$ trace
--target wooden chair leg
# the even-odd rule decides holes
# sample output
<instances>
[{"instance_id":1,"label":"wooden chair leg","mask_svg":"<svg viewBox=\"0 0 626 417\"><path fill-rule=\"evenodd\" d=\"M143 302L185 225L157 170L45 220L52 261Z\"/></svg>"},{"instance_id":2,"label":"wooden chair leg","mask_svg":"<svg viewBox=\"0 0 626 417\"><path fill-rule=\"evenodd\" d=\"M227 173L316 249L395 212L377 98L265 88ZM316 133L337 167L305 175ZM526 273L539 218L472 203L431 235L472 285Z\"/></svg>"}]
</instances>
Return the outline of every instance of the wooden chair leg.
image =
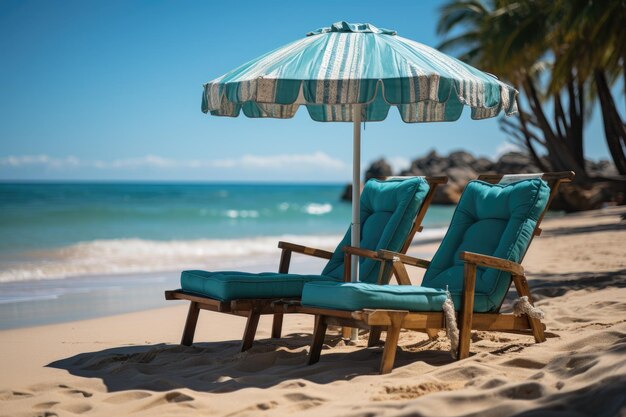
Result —
<instances>
[{"instance_id":1,"label":"wooden chair leg","mask_svg":"<svg viewBox=\"0 0 626 417\"><path fill-rule=\"evenodd\" d=\"M464 268L464 287L462 301L459 333L459 344L457 357L459 360L467 358L469 355L469 349L471 337L471 333L473 314L475 289L476 271L476 265L466 262Z\"/></svg>"},{"instance_id":2,"label":"wooden chair leg","mask_svg":"<svg viewBox=\"0 0 626 417\"><path fill-rule=\"evenodd\" d=\"M341 331L342 333L342 338L345 339L350 339L351 335L352 328L343 326Z\"/></svg>"},{"instance_id":3,"label":"wooden chair leg","mask_svg":"<svg viewBox=\"0 0 626 417\"><path fill-rule=\"evenodd\" d=\"M372 347L377 345L380 341L381 334L382 328L381 326L371 326L368 338L368 347Z\"/></svg>"},{"instance_id":4,"label":"wooden chair leg","mask_svg":"<svg viewBox=\"0 0 626 417\"><path fill-rule=\"evenodd\" d=\"M274 313L273 318L272 330L271 337L274 338L281 338L282 327L283 321L283 316L285 316L281 313Z\"/></svg>"},{"instance_id":5,"label":"wooden chair leg","mask_svg":"<svg viewBox=\"0 0 626 417\"><path fill-rule=\"evenodd\" d=\"M191 346L193 342L195 331L200 310L197 302L191 302L189 308L186 321L184 328L182 337L181 344L185 346Z\"/></svg>"},{"instance_id":6,"label":"wooden chair leg","mask_svg":"<svg viewBox=\"0 0 626 417\"><path fill-rule=\"evenodd\" d=\"M513 279L517 292L520 297L527 296L530 304L533 305L533 301L528 284L526 277L522 275L514 275ZM546 341L543 326L541 320L535 318L527 317L536 342L537 343L541 343Z\"/></svg>"},{"instance_id":7,"label":"wooden chair leg","mask_svg":"<svg viewBox=\"0 0 626 417\"><path fill-rule=\"evenodd\" d=\"M426 333L428 336L430 340L436 340L438 337L439 333L438 329L426 329Z\"/></svg>"},{"instance_id":8,"label":"wooden chair leg","mask_svg":"<svg viewBox=\"0 0 626 417\"><path fill-rule=\"evenodd\" d=\"M252 308L249 312L245 329L241 347L241 353L251 348L255 337L258 324L260 318L260 314L258 308Z\"/></svg>"},{"instance_id":9,"label":"wooden chair leg","mask_svg":"<svg viewBox=\"0 0 626 417\"><path fill-rule=\"evenodd\" d=\"M380 368L380 373L385 374L390 373L394 365L398 341L403 319L406 313L390 313L391 324L387 329L387 333Z\"/></svg>"},{"instance_id":10,"label":"wooden chair leg","mask_svg":"<svg viewBox=\"0 0 626 417\"><path fill-rule=\"evenodd\" d=\"M308 357L308 366L316 363L319 361L327 327L326 320L324 316L316 316L315 323L314 332Z\"/></svg>"}]
</instances>

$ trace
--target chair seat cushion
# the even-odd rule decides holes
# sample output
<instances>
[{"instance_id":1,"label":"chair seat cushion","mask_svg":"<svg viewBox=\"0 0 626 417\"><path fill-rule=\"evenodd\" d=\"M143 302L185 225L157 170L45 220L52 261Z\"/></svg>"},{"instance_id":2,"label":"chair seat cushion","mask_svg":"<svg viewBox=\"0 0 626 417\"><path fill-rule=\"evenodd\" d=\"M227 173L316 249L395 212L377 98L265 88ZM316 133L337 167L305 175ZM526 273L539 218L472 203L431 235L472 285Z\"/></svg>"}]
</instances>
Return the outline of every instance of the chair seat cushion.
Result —
<instances>
[{"instance_id":1,"label":"chair seat cushion","mask_svg":"<svg viewBox=\"0 0 626 417\"><path fill-rule=\"evenodd\" d=\"M364 309L385 309L433 312L442 312L442 306L447 297L445 289L408 285L381 285L364 283L360 282L356 283L330 282L317 281L305 284L302 293L302 305L313 307L341 310L356 311ZM490 311L491 306L488 295L475 292L474 311L481 313ZM451 295L456 311L460 310L461 304L461 294L452 291Z\"/></svg>"},{"instance_id":2,"label":"chair seat cushion","mask_svg":"<svg viewBox=\"0 0 626 417\"><path fill-rule=\"evenodd\" d=\"M282 274L269 272L263 273L251 273L232 271L225 271L213 272L198 270L188 270L181 273L181 287L185 291L223 301L239 299L273 298L300 297L305 283L312 281L335 281L335 278L319 275Z\"/></svg>"},{"instance_id":3,"label":"chair seat cushion","mask_svg":"<svg viewBox=\"0 0 626 417\"><path fill-rule=\"evenodd\" d=\"M365 309L389 309L419 311L442 311L442 305L447 296L445 290L415 286L403 285L382 285L363 283L310 282L305 285L302 294L302 305L314 307L353 311Z\"/></svg>"}]
</instances>

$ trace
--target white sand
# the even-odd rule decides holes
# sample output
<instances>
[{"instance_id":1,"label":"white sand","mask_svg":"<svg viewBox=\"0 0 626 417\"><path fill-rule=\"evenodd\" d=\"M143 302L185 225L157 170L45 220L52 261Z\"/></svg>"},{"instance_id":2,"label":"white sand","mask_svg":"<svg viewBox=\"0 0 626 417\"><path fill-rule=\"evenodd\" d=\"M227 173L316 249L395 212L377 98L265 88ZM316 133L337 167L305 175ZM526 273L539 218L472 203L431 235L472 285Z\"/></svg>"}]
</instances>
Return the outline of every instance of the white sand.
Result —
<instances>
[{"instance_id":1,"label":"white sand","mask_svg":"<svg viewBox=\"0 0 626 417\"><path fill-rule=\"evenodd\" d=\"M99 319L0 332L0 416L118 416L122 415L155 416L197 415L226 416L266 415L383 416L496 416L513 415L536 416L603 416L626 415L626 222L619 220L626 208L612 209L545 220L543 235L535 240L524 263L539 306L546 312L547 342L536 345L532 337L505 333L475 332L471 348L471 358L454 363L446 350L450 345L442 333L438 341L429 341L420 332L402 332L395 370L386 376L376 375L382 349L346 345L337 337L329 337L319 363L311 367L304 365L312 328L312 317L292 315L285 318L284 340L269 340L270 317L262 318L256 345L246 354L237 353L245 320L238 317L202 311L194 347L177 346L186 314L186 305L164 302L162 309ZM412 248L413 253L426 253L435 249L436 244Z\"/></svg>"}]
</instances>

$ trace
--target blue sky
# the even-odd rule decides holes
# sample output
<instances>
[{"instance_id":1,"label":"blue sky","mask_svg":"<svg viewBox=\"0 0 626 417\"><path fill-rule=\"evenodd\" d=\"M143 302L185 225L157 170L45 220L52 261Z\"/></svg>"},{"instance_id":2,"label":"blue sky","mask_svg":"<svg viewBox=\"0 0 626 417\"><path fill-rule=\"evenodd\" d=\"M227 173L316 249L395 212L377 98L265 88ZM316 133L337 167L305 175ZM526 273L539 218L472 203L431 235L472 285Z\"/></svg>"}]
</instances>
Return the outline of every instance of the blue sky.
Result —
<instances>
[{"instance_id":1,"label":"blue sky","mask_svg":"<svg viewBox=\"0 0 626 417\"><path fill-rule=\"evenodd\" d=\"M202 84L255 57L304 36L306 32L338 21L365 22L397 30L398 34L434 47L442 40L434 33L441 1L396 1L392 3L376 1L229 1L150 1L128 0L87 1L3 0L0 5L0 170L1 180L190 180L227 181L348 182L351 176L352 124L312 122L303 108L292 120L271 120L211 117L200 112ZM362 165L384 156L398 167L434 148L441 153L463 148L491 158L509 146L495 119L472 121L468 111L455 123L403 124L394 108L385 122L367 124L363 133ZM609 155L597 115L589 125L585 143L587 156L596 159Z\"/></svg>"}]
</instances>

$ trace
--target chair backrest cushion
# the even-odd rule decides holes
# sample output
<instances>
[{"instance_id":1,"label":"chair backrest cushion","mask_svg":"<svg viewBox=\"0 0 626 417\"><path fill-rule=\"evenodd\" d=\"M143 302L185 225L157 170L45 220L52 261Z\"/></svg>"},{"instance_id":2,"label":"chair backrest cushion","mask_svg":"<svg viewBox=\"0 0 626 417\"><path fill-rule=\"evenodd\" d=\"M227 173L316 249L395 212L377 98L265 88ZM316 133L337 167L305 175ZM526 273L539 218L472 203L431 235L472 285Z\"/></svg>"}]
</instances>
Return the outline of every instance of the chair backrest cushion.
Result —
<instances>
[{"instance_id":1,"label":"chair backrest cushion","mask_svg":"<svg viewBox=\"0 0 626 417\"><path fill-rule=\"evenodd\" d=\"M492 256L517 262L521 261L529 245L539 218L545 209L548 201L550 191L546 182L540 179L529 179L505 185L488 183L481 181L472 181L468 184L461 197L448 230L428 269L421 284L428 287L444 289L448 287L453 296L461 293L463 286L463 262L459 258L460 252L467 251ZM485 305L475 305L475 311L498 311L511 283L511 275L496 269L478 267L476 277L476 293L482 295Z\"/></svg>"},{"instance_id":2,"label":"chair backrest cushion","mask_svg":"<svg viewBox=\"0 0 626 417\"><path fill-rule=\"evenodd\" d=\"M360 248L376 251L382 249L400 251L412 228L415 219L430 188L428 183L423 177L413 177L406 179L394 179L384 180L370 179L365 185L360 198L360 215L361 231ZM351 244L351 226L334 252L332 257L322 272L323 275L341 279L343 275L344 259L343 247ZM371 283L377 283L380 263L370 259L361 258L359 266L359 281Z\"/></svg>"}]
</instances>

